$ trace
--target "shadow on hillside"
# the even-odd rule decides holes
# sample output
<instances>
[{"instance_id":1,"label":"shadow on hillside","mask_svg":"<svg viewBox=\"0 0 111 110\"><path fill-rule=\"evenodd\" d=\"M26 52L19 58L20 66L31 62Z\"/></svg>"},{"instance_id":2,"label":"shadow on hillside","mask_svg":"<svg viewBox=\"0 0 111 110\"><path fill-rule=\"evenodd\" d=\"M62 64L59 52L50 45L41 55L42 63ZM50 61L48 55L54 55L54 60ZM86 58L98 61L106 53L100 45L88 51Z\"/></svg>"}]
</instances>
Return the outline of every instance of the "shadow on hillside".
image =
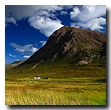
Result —
<instances>
[{"instance_id":1,"label":"shadow on hillside","mask_svg":"<svg viewBox=\"0 0 111 110\"><path fill-rule=\"evenodd\" d=\"M104 42L102 46L102 49L100 53L101 56L106 56L106 42Z\"/></svg>"}]
</instances>

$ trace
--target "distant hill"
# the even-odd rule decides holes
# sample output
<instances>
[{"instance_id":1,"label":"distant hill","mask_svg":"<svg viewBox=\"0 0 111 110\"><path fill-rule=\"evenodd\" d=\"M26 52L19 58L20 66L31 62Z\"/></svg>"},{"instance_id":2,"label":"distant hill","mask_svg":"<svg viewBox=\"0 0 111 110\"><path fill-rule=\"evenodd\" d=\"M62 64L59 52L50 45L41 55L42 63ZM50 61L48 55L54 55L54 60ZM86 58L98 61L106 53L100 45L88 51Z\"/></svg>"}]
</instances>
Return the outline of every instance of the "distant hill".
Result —
<instances>
[{"instance_id":1,"label":"distant hill","mask_svg":"<svg viewBox=\"0 0 111 110\"><path fill-rule=\"evenodd\" d=\"M12 68L19 65L25 61L27 60L18 60L20 61L16 61L10 64L5 65L5 70Z\"/></svg>"}]
</instances>

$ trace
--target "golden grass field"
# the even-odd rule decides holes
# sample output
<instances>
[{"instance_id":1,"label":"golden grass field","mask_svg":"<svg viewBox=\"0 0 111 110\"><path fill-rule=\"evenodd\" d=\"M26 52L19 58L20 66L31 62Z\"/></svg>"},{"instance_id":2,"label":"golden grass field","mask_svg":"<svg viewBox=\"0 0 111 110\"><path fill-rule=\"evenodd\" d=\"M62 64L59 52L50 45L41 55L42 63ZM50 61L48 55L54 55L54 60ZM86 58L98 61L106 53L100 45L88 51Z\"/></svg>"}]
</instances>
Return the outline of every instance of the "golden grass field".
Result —
<instances>
[{"instance_id":1,"label":"golden grass field","mask_svg":"<svg viewBox=\"0 0 111 110\"><path fill-rule=\"evenodd\" d=\"M24 78L20 78L20 79L12 81L6 81L5 84L5 104L8 105L106 105L106 83L97 82L93 82L91 79L93 78L74 78L58 79L36 79ZM105 78L106 77L100 77L101 80ZM99 79L95 77L94 79Z\"/></svg>"}]
</instances>

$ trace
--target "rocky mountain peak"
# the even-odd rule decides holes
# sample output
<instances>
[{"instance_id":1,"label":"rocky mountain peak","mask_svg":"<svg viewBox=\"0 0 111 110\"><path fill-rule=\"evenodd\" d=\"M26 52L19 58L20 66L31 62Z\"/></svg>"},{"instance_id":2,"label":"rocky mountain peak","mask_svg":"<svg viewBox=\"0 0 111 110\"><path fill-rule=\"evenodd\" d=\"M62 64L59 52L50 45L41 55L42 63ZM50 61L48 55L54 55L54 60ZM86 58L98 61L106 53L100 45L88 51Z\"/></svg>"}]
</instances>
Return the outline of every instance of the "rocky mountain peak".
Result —
<instances>
[{"instance_id":1,"label":"rocky mountain peak","mask_svg":"<svg viewBox=\"0 0 111 110\"><path fill-rule=\"evenodd\" d=\"M64 59L66 59L73 56L81 56L81 62L79 61L77 64L81 63L82 62L86 62L84 63L87 64L93 61L92 57L93 58L96 57L100 58L98 57L102 56L100 51L102 50L105 45L103 47L103 43L104 45L106 41L106 34L105 34L101 32L93 31L85 29L78 28L72 27L64 26L54 32L49 38L46 44L36 52L26 61L23 63L29 63L45 61L50 60L48 61L53 61L57 58Z\"/></svg>"}]
</instances>

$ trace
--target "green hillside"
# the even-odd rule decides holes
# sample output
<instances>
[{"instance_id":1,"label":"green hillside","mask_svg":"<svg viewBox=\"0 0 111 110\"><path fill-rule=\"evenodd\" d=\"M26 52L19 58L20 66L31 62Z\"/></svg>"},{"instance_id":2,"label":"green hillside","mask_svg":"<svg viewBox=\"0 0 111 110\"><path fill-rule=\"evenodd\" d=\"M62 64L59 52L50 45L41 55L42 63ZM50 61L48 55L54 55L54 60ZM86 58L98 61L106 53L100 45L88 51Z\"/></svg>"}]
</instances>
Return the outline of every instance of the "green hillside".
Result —
<instances>
[{"instance_id":1,"label":"green hillside","mask_svg":"<svg viewBox=\"0 0 111 110\"><path fill-rule=\"evenodd\" d=\"M39 62L37 66L34 65L36 65L36 63L28 64L21 65L7 70L6 71L5 76L6 74L6 79L14 78L14 79L22 77L23 78L28 78L26 77L32 78L36 75L45 76L52 78L64 78L81 77L97 77L106 76L106 69L105 65L106 65L105 59L101 61L102 60L97 61L93 61L93 62L87 65L76 65L78 59L76 59L73 57L71 57L71 58L63 60L57 59L56 60L52 62L47 62L49 61L40 63ZM33 68L34 66L36 67L35 68Z\"/></svg>"}]
</instances>

